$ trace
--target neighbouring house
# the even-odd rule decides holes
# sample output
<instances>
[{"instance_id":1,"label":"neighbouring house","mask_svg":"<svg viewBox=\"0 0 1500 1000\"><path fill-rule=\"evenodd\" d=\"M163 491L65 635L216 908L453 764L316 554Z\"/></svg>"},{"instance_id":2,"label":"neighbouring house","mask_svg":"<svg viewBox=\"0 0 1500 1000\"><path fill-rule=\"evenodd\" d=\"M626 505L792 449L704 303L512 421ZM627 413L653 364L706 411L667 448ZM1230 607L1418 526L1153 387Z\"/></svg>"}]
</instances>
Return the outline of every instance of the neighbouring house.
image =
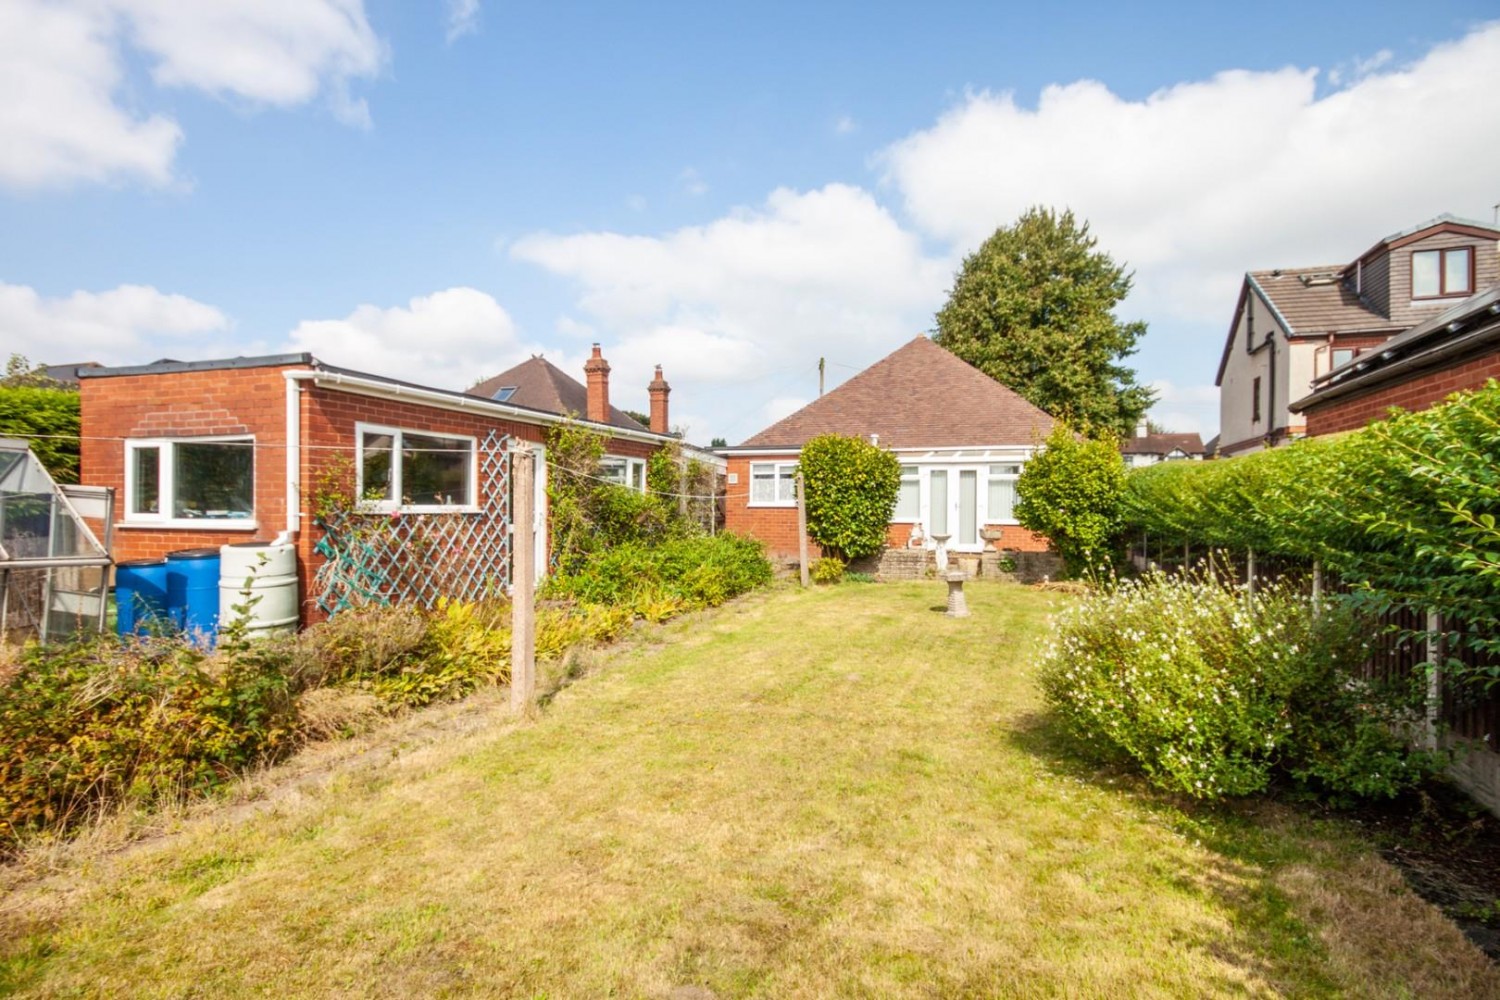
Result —
<instances>
[{"instance_id":1,"label":"neighbouring house","mask_svg":"<svg viewBox=\"0 0 1500 1000\"><path fill-rule=\"evenodd\" d=\"M894 452L901 462L901 485L886 541L892 548L908 548L916 530L921 546L931 548L933 536L948 535L950 552L980 553L989 548L1023 552L1045 552L1049 542L1021 527L1013 515L1016 482L1023 467L1053 427L1052 418L1008 388L921 335L826 394L736 446L721 450L728 458L726 529L762 540L774 556L794 560L799 550L794 474L801 448L811 438L832 433L863 438Z\"/></svg>"},{"instance_id":2,"label":"neighbouring house","mask_svg":"<svg viewBox=\"0 0 1500 1000\"><path fill-rule=\"evenodd\" d=\"M427 602L509 582L510 451L523 444L538 454L535 498L538 573L547 567L545 432L571 416L572 406L533 407L488 396L428 387L329 365L308 354L81 369L82 483L113 487L120 498L113 553L117 561L159 557L173 551L277 538L295 543L305 624L361 596ZM609 367L594 345L580 422L608 436L605 475L644 491L644 462L674 437L609 418ZM357 510L337 514L381 524L381 530L324 530L335 520L325 508L336 487L350 492ZM659 372L649 391L666 427L668 387Z\"/></svg>"},{"instance_id":3,"label":"neighbouring house","mask_svg":"<svg viewBox=\"0 0 1500 1000\"><path fill-rule=\"evenodd\" d=\"M1201 460L1207 455L1199 433L1151 433L1144 417L1138 425L1134 436L1121 440L1119 446L1125 466L1133 468L1147 466L1166 461Z\"/></svg>"},{"instance_id":4,"label":"neighbouring house","mask_svg":"<svg viewBox=\"0 0 1500 1000\"><path fill-rule=\"evenodd\" d=\"M1491 378L1500 378L1500 285L1478 294L1384 343L1378 351L1367 352L1314 379L1311 393L1291 403L1291 411L1302 415L1309 437L1360 428L1385 416L1391 406L1415 411L1432 406L1454 392L1482 387Z\"/></svg>"},{"instance_id":5,"label":"neighbouring house","mask_svg":"<svg viewBox=\"0 0 1500 1000\"><path fill-rule=\"evenodd\" d=\"M1216 377L1220 393L1220 454L1232 457L1307 434L1306 418L1288 404L1306 395L1315 382L1480 292L1500 282L1500 228L1446 215L1382 239L1350 263L1253 271L1244 277Z\"/></svg>"}]
</instances>

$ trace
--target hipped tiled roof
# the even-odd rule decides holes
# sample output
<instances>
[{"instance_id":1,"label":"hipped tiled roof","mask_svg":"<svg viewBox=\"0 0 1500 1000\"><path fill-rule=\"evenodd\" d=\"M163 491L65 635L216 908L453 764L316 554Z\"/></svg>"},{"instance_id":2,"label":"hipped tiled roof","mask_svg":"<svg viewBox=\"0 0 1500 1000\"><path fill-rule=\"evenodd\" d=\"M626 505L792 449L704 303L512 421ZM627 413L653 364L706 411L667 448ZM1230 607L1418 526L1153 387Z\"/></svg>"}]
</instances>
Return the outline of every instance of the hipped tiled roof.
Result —
<instances>
[{"instance_id":1,"label":"hipped tiled roof","mask_svg":"<svg viewBox=\"0 0 1500 1000\"><path fill-rule=\"evenodd\" d=\"M1054 419L1008 388L921 335L816 400L745 441L739 448L799 448L814 436L831 433L868 438L875 433L882 447L901 448L1031 445L1049 434Z\"/></svg>"},{"instance_id":2,"label":"hipped tiled roof","mask_svg":"<svg viewBox=\"0 0 1500 1000\"><path fill-rule=\"evenodd\" d=\"M503 402L562 415L587 416L587 387L541 356L535 356L470 388L468 394L492 398L503 388L515 389ZM619 409L611 405L609 425L637 431L645 430L641 423Z\"/></svg>"}]
</instances>

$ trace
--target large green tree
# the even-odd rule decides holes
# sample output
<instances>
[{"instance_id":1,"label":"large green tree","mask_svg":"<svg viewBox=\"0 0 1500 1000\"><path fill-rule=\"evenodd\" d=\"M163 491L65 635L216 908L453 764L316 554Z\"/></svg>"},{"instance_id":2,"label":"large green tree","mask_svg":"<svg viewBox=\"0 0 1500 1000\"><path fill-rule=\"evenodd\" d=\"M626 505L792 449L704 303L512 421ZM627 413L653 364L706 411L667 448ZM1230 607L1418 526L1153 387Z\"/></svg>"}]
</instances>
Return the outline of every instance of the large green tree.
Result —
<instances>
[{"instance_id":1,"label":"large green tree","mask_svg":"<svg viewBox=\"0 0 1500 1000\"><path fill-rule=\"evenodd\" d=\"M938 314L936 342L1009 387L1040 408L1089 434L1128 434L1154 399L1149 388L1137 384L1134 370L1122 364L1146 330L1144 322L1121 322L1112 311L1131 289L1131 275L1097 246L1086 222L1077 221L1072 212L1035 207L1023 214L1013 226L999 228L979 249L964 260L946 304Z\"/></svg>"}]
</instances>

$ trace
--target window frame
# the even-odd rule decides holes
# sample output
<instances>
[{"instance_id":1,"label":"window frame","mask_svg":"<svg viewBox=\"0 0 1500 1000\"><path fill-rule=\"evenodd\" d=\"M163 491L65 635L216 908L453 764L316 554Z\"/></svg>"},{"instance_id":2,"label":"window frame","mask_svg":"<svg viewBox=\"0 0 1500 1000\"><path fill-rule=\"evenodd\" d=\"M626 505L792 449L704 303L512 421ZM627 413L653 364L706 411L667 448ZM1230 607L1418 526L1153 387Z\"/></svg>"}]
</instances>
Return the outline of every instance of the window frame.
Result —
<instances>
[{"instance_id":1,"label":"window frame","mask_svg":"<svg viewBox=\"0 0 1500 1000\"><path fill-rule=\"evenodd\" d=\"M253 434L229 435L177 436L142 438L127 438L124 442L124 500L121 519L117 523L122 527L137 527L226 531L258 531L258 518L256 510L256 440ZM173 516L177 470L175 445L248 443L251 449L250 492L251 509L248 517L239 518L219 517L185 518ZM158 454L157 489L157 512L137 512L133 507L136 491L136 455L145 450L156 450Z\"/></svg>"},{"instance_id":2,"label":"window frame","mask_svg":"<svg viewBox=\"0 0 1500 1000\"><path fill-rule=\"evenodd\" d=\"M900 483L898 487L896 506L893 508L890 523L895 524L916 524L922 522L922 465L902 463L900 467ZM909 484L916 486L916 494L914 504L914 511L910 517L905 517L900 514L900 488Z\"/></svg>"},{"instance_id":3,"label":"window frame","mask_svg":"<svg viewBox=\"0 0 1500 1000\"><path fill-rule=\"evenodd\" d=\"M1473 245L1419 250L1413 250L1410 255L1408 276L1410 280L1412 301L1419 301L1449 298L1467 297L1474 294L1476 258ZM1438 292L1430 294L1418 294L1415 287L1415 270L1416 257L1425 254L1433 254L1438 256ZM1466 287L1461 290L1450 290L1447 286L1447 256L1450 252L1467 254Z\"/></svg>"},{"instance_id":4,"label":"window frame","mask_svg":"<svg viewBox=\"0 0 1500 1000\"><path fill-rule=\"evenodd\" d=\"M985 499L983 524L1018 525L1019 521L1014 516L1015 504L1020 500L1015 488L1026 464L1024 461L996 461L985 463L985 490L983 495ZM996 482L1010 482L1012 491L1011 515L1008 519L996 516L998 512L990 509L991 484ZM994 473L994 468L1013 467L1017 470L1013 473Z\"/></svg>"},{"instance_id":5,"label":"window frame","mask_svg":"<svg viewBox=\"0 0 1500 1000\"><path fill-rule=\"evenodd\" d=\"M797 501L795 483L795 470L798 464L796 460L771 460L767 461L750 461L748 470L749 486L747 501L747 507L764 508L783 508L796 507ZM768 467L772 467L773 499L769 501L756 501L755 496L756 467ZM790 495L787 499L782 497L780 488L784 478L783 470L792 470Z\"/></svg>"},{"instance_id":6,"label":"window frame","mask_svg":"<svg viewBox=\"0 0 1500 1000\"><path fill-rule=\"evenodd\" d=\"M610 454L606 454L600 457L600 467L596 472L597 478L614 485L619 485L644 494L648 492L646 480L646 460L629 456ZM603 474L604 463L621 463L624 478L617 480Z\"/></svg>"},{"instance_id":7,"label":"window frame","mask_svg":"<svg viewBox=\"0 0 1500 1000\"><path fill-rule=\"evenodd\" d=\"M356 491L360 510L379 513L478 513L478 440L476 436L362 422L355 423L355 457ZM403 438L405 434L462 442L468 444L468 494L463 504L402 504L399 499L403 494L402 466ZM365 482L365 438L367 434L391 435L391 499L365 499L367 486Z\"/></svg>"}]
</instances>

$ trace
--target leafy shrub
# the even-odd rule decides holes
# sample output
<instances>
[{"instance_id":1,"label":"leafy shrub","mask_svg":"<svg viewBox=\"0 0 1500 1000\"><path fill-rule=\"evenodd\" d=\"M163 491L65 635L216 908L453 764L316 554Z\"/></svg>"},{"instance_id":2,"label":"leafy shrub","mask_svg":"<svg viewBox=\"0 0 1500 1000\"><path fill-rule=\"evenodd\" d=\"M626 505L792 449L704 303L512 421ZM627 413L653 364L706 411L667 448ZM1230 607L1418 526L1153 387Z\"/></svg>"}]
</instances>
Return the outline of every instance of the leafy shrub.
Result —
<instances>
[{"instance_id":1,"label":"leafy shrub","mask_svg":"<svg viewBox=\"0 0 1500 1000\"><path fill-rule=\"evenodd\" d=\"M847 564L835 556L827 556L813 561L809 568L810 577L816 584L837 584L844 578Z\"/></svg>"},{"instance_id":2,"label":"leafy shrub","mask_svg":"<svg viewBox=\"0 0 1500 1000\"><path fill-rule=\"evenodd\" d=\"M1332 606L1315 616L1307 599L1275 586L1259 591L1253 600L1212 580L1153 575L1088 595L1062 613L1057 642L1044 661L1039 679L1047 701L1067 729L1101 756L1131 760L1158 786L1205 799L1259 793L1278 775L1309 791L1332 798L1391 796L1430 774L1435 762L1427 755L1408 750L1396 733L1415 707L1412 691L1382 688L1360 676L1366 625L1344 605Z\"/></svg>"},{"instance_id":3,"label":"leafy shrub","mask_svg":"<svg viewBox=\"0 0 1500 1000\"><path fill-rule=\"evenodd\" d=\"M804 445L798 462L805 492L808 536L826 551L846 562L876 553L885 546L887 527L895 506L900 480L900 464L894 454L858 438L829 434L813 438Z\"/></svg>"},{"instance_id":4,"label":"leafy shrub","mask_svg":"<svg viewBox=\"0 0 1500 1000\"><path fill-rule=\"evenodd\" d=\"M122 800L148 805L212 789L238 771L281 755L294 744L295 708L286 676L266 651L254 659L212 658L179 642L142 642L123 649L108 639L76 645L30 646L22 652L20 667L0 688L0 840L12 841L23 831L67 826Z\"/></svg>"},{"instance_id":5,"label":"leafy shrub","mask_svg":"<svg viewBox=\"0 0 1500 1000\"><path fill-rule=\"evenodd\" d=\"M581 570L549 580L544 590L548 596L634 609L668 598L681 602L684 608L712 607L771 581L772 569L759 542L730 534L672 540L656 546L633 544L619 546L594 557Z\"/></svg>"},{"instance_id":6,"label":"leafy shrub","mask_svg":"<svg viewBox=\"0 0 1500 1000\"><path fill-rule=\"evenodd\" d=\"M1114 440L1080 440L1061 422L1048 437L1044 449L1025 464L1017 484L1016 517L1023 526L1048 538L1062 557L1067 571L1074 576L1095 569L1107 559L1121 525L1121 495L1124 489L1125 467Z\"/></svg>"},{"instance_id":7,"label":"leafy shrub","mask_svg":"<svg viewBox=\"0 0 1500 1000\"><path fill-rule=\"evenodd\" d=\"M597 484L585 501L593 529L592 549L632 543L652 544L684 533L684 527L674 517L675 509L658 496L644 494L634 489L615 484Z\"/></svg>"}]
</instances>

